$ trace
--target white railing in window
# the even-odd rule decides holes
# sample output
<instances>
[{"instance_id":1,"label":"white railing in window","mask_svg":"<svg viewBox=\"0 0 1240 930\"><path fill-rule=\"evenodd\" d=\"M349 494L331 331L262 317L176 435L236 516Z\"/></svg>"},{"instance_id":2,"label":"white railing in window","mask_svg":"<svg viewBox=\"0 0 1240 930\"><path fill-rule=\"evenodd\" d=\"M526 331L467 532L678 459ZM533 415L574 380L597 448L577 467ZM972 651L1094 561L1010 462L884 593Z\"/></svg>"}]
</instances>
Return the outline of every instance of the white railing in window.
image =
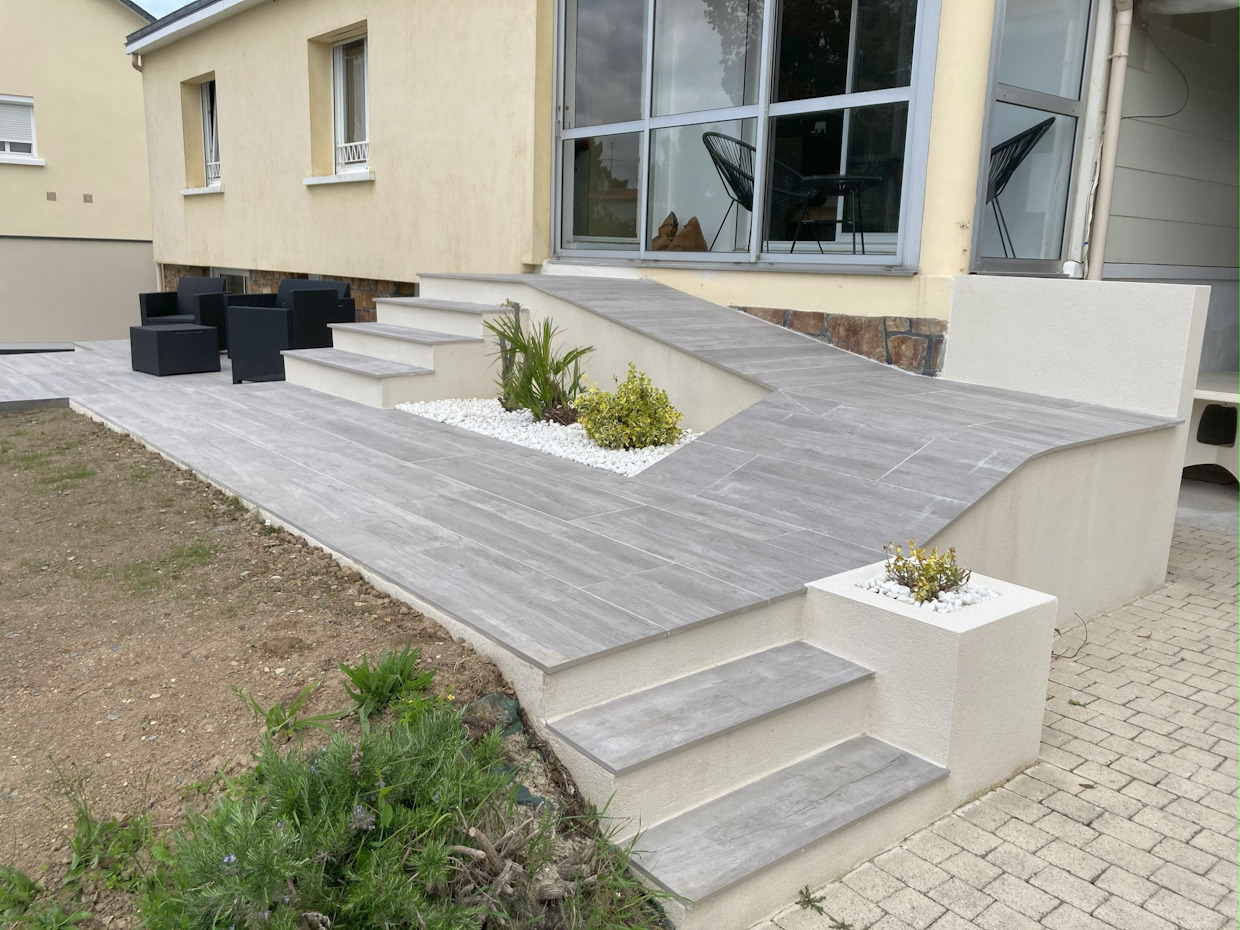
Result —
<instances>
[{"instance_id":1,"label":"white railing in window","mask_svg":"<svg viewBox=\"0 0 1240 930\"><path fill-rule=\"evenodd\" d=\"M336 159L338 167L343 167L354 165L365 164L368 160L368 140L338 144L336 148Z\"/></svg>"},{"instance_id":2,"label":"white railing in window","mask_svg":"<svg viewBox=\"0 0 1240 930\"><path fill-rule=\"evenodd\" d=\"M220 161L209 161L205 163L206 186L212 186L220 184Z\"/></svg>"}]
</instances>

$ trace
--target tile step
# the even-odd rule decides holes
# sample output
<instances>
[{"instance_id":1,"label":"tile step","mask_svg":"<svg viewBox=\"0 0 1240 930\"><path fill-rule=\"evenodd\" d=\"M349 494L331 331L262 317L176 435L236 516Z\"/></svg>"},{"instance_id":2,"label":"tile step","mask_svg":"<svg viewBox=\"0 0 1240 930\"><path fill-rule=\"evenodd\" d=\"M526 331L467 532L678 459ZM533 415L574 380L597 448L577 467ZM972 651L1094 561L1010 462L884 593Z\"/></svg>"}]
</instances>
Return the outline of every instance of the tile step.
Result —
<instances>
[{"instance_id":1,"label":"tile step","mask_svg":"<svg viewBox=\"0 0 1240 930\"><path fill-rule=\"evenodd\" d=\"M510 312L509 308L498 305L434 298L395 298L376 298L375 303L380 303L415 308L451 311L462 313L480 315Z\"/></svg>"},{"instance_id":2,"label":"tile step","mask_svg":"<svg viewBox=\"0 0 1240 930\"><path fill-rule=\"evenodd\" d=\"M804 642L790 642L565 716L548 724L555 734L614 775L620 775L697 744L761 720L842 687L873 676L873 671Z\"/></svg>"},{"instance_id":3,"label":"tile step","mask_svg":"<svg viewBox=\"0 0 1240 930\"><path fill-rule=\"evenodd\" d=\"M318 349L284 350L282 355L376 379L409 376L429 375L434 373L432 369L410 365L345 351L334 348L317 348Z\"/></svg>"},{"instance_id":4,"label":"tile step","mask_svg":"<svg viewBox=\"0 0 1240 930\"><path fill-rule=\"evenodd\" d=\"M329 329L375 336L424 345L432 345L459 343L482 342L481 338L421 329L391 324L373 322L369 323L339 323L329 324Z\"/></svg>"},{"instance_id":5,"label":"tile step","mask_svg":"<svg viewBox=\"0 0 1240 930\"><path fill-rule=\"evenodd\" d=\"M639 838L633 864L655 884L696 904L770 867L916 791L946 777L948 770L870 736L855 737L646 830Z\"/></svg>"}]
</instances>

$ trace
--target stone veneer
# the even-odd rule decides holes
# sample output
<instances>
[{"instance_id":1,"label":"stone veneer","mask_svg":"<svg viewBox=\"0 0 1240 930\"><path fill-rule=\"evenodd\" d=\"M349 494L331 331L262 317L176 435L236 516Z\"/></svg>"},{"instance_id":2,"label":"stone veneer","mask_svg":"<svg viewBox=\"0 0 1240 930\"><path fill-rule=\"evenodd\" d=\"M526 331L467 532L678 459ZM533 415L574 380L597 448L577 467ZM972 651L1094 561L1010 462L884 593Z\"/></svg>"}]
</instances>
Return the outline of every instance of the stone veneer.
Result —
<instances>
[{"instance_id":1,"label":"stone veneer","mask_svg":"<svg viewBox=\"0 0 1240 930\"><path fill-rule=\"evenodd\" d=\"M375 298L399 296L406 297L417 296L417 287L416 283L326 275L322 275L323 280L348 282L357 307L357 321L362 322L373 322L375 318ZM307 278L307 273L260 270L251 269L249 273L249 293L272 293L277 290L280 280L287 278ZM182 277L209 275L209 267L162 264L164 289L174 290Z\"/></svg>"},{"instance_id":2,"label":"stone veneer","mask_svg":"<svg viewBox=\"0 0 1240 930\"><path fill-rule=\"evenodd\" d=\"M764 320L822 340L836 347L915 373L936 376L942 372L947 325L946 321L930 318L880 317L755 307L739 307L742 311Z\"/></svg>"}]
</instances>

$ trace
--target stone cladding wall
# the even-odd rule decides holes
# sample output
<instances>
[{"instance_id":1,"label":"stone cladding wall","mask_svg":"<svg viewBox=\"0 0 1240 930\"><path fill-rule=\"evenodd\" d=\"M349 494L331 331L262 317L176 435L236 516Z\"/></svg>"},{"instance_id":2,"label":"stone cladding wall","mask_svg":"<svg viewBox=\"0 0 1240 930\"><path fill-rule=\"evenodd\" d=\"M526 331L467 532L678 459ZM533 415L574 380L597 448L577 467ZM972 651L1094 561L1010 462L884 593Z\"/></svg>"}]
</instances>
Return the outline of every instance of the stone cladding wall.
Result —
<instances>
[{"instance_id":1,"label":"stone cladding wall","mask_svg":"<svg viewBox=\"0 0 1240 930\"><path fill-rule=\"evenodd\" d=\"M936 376L942 372L947 326L945 321L931 318L879 317L757 307L739 307L742 311L758 318L822 340L836 347L915 373Z\"/></svg>"},{"instance_id":2,"label":"stone cladding wall","mask_svg":"<svg viewBox=\"0 0 1240 930\"><path fill-rule=\"evenodd\" d=\"M324 280L348 282L357 307L357 318L359 322L373 322L375 318L375 299L387 297L411 297L417 294L416 283L385 280L323 275ZM277 290L280 280L287 278L307 278L307 273L250 269L248 273L250 293L271 293ZM174 290L182 277L207 275L210 271L207 267L163 264L164 289Z\"/></svg>"}]
</instances>

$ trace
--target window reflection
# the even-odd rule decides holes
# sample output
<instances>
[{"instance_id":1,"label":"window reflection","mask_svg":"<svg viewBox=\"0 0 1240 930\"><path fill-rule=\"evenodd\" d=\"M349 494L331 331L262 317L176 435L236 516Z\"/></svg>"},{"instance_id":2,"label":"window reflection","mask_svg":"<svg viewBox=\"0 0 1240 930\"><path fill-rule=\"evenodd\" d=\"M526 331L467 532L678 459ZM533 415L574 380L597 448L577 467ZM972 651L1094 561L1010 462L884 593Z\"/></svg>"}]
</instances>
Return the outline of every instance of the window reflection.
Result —
<instances>
[{"instance_id":1,"label":"window reflection","mask_svg":"<svg viewBox=\"0 0 1240 930\"><path fill-rule=\"evenodd\" d=\"M738 106L755 103L758 95L758 77L763 9L762 0L659 0L656 6L653 78L653 110L656 115Z\"/></svg>"},{"instance_id":2,"label":"window reflection","mask_svg":"<svg viewBox=\"0 0 1240 930\"><path fill-rule=\"evenodd\" d=\"M910 84L916 9L916 0L856 0L854 13L854 0L784 0L781 9L775 100L786 101L838 95L844 93L906 86Z\"/></svg>"},{"instance_id":3,"label":"window reflection","mask_svg":"<svg viewBox=\"0 0 1240 930\"><path fill-rule=\"evenodd\" d=\"M642 116L641 96L646 0L569 0L569 42L575 57L575 67L566 68L566 100L574 103L569 125L591 126L637 119Z\"/></svg>"},{"instance_id":4,"label":"window reflection","mask_svg":"<svg viewBox=\"0 0 1240 930\"><path fill-rule=\"evenodd\" d=\"M637 213L640 190L640 133L614 135L567 140L565 146L566 182L563 201L564 224L563 245L567 248L590 249L637 249Z\"/></svg>"}]
</instances>

